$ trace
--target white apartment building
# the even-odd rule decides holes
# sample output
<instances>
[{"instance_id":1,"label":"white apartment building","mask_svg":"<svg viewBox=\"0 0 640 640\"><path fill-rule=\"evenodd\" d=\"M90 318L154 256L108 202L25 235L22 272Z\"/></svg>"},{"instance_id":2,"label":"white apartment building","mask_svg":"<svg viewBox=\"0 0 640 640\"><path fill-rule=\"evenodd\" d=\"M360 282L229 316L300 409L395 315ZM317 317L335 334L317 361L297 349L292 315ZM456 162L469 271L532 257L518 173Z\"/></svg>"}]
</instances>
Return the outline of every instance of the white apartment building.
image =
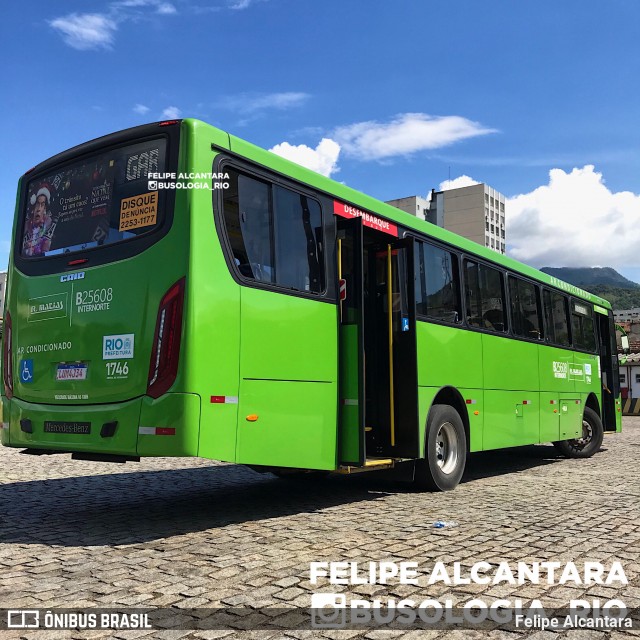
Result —
<instances>
[{"instance_id":1,"label":"white apartment building","mask_svg":"<svg viewBox=\"0 0 640 640\"><path fill-rule=\"evenodd\" d=\"M621 364L619 368L620 382L623 398L630 398L635 399L640 398L640 354L631 354L628 358L625 364Z\"/></svg>"},{"instance_id":2,"label":"white apartment building","mask_svg":"<svg viewBox=\"0 0 640 640\"><path fill-rule=\"evenodd\" d=\"M486 184L482 183L474 185L432 193L429 213L427 220L503 254L506 252L505 205L505 196Z\"/></svg>"},{"instance_id":3,"label":"white apartment building","mask_svg":"<svg viewBox=\"0 0 640 640\"><path fill-rule=\"evenodd\" d=\"M434 189L429 200L416 196L387 201L387 203L400 209L467 238L502 254L506 254L505 201L505 196L486 184L481 183L475 185L436 192Z\"/></svg>"},{"instance_id":4,"label":"white apartment building","mask_svg":"<svg viewBox=\"0 0 640 640\"><path fill-rule=\"evenodd\" d=\"M387 201L387 203L419 218L426 220L429 209L430 203L428 199L417 196L408 197Z\"/></svg>"},{"instance_id":5,"label":"white apartment building","mask_svg":"<svg viewBox=\"0 0 640 640\"><path fill-rule=\"evenodd\" d=\"M640 308L633 308L631 309L614 311L614 318L616 322L629 322L631 321L640 322Z\"/></svg>"}]
</instances>

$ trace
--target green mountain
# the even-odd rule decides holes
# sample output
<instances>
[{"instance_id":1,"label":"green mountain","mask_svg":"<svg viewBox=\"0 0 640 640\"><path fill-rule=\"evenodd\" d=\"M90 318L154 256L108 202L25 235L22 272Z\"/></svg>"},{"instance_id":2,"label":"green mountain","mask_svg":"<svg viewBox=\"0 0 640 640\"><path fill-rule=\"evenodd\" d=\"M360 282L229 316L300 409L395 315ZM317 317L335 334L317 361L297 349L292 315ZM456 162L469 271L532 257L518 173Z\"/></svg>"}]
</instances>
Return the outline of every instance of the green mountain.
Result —
<instances>
[{"instance_id":1,"label":"green mountain","mask_svg":"<svg viewBox=\"0 0 640 640\"><path fill-rule=\"evenodd\" d=\"M579 268L559 268L543 267L541 271L579 287L606 299L611 303L614 310L619 310L640 307L640 285L627 279L612 268L589 267Z\"/></svg>"},{"instance_id":2,"label":"green mountain","mask_svg":"<svg viewBox=\"0 0 640 640\"><path fill-rule=\"evenodd\" d=\"M582 288L592 285L607 285L620 288L640 290L640 285L627 279L612 268L591 267L575 268L563 267L559 268L543 267L541 271Z\"/></svg>"}]
</instances>

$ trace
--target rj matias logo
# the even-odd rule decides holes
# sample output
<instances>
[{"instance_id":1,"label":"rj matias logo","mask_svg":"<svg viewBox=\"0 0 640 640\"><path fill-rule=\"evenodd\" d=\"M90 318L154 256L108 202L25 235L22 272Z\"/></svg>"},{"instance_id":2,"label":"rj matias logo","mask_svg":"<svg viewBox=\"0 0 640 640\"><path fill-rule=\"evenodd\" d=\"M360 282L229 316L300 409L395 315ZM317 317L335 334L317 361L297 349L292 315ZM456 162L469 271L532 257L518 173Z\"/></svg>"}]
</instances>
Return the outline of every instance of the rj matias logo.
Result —
<instances>
[{"instance_id":1,"label":"rj matias logo","mask_svg":"<svg viewBox=\"0 0 640 640\"><path fill-rule=\"evenodd\" d=\"M53 294L29 299L28 314L28 322L36 322L58 318L63 318L67 316L67 312L68 304L67 305L68 293L63 293Z\"/></svg>"}]
</instances>

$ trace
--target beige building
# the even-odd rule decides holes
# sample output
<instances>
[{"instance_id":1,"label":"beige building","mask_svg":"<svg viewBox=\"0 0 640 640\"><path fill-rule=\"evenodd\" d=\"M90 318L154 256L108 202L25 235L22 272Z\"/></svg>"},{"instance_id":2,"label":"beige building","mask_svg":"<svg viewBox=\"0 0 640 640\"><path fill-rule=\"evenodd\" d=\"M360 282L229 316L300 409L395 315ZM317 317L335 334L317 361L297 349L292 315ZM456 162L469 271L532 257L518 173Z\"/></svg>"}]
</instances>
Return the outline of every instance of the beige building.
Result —
<instances>
[{"instance_id":1,"label":"beige building","mask_svg":"<svg viewBox=\"0 0 640 640\"><path fill-rule=\"evenodd\" d=\"M415 196L388 201L389 204L426 220L503 254L506 248L505 211L505 196L489 186L481 183L476 185L440 191L432 190L430 200Z\"/></svg>"},{"instance_id":2,"label":"beige building","mask_svg":"<svg viewBox=\"0 0 640 640\"><path fill-rule=\"evenodd\" d=\"M505 196L489 186L482 183L474 185L432 193L430 207L427 220L503 254L506 247L505 214Z\"/></svg>"}]
</instances>

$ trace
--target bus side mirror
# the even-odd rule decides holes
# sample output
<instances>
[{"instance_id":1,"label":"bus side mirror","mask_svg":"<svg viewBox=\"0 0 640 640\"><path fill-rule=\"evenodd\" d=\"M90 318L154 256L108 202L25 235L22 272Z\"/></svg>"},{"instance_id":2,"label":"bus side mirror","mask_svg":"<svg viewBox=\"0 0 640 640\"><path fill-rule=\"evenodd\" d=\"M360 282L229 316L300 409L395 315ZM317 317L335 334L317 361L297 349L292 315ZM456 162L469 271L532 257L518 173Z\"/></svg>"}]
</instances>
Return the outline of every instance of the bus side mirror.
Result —
<instances>
[{"instance_id":1,"label":"bus side mirror","mask_svg":"<svg viewBox=\"0 0 640 640\"><path fill-rule=\"evenodd\" d=\"M621 344L624 354L628 354L630 350L629 344L629 340L627 336L621 336Z\"/></svg>"}]
</instances>

